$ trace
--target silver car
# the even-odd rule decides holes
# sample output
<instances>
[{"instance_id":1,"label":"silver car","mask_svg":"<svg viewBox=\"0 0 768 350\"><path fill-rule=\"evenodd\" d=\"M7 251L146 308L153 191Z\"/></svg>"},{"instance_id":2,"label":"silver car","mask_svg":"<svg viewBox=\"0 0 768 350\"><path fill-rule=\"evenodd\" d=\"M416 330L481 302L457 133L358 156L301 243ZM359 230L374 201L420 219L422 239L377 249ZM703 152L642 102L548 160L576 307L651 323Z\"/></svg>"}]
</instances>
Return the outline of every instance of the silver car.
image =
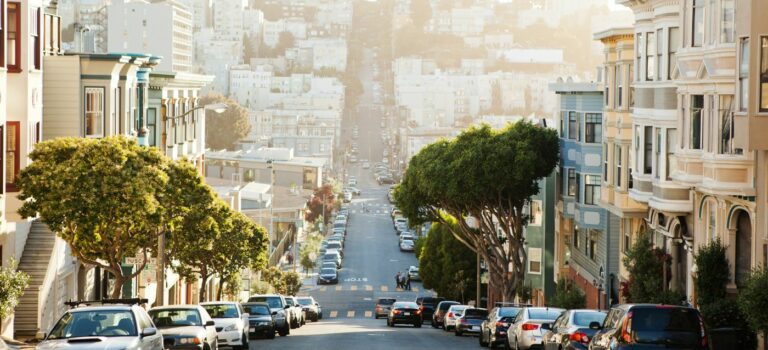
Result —
<instances>
[{"instance_id":1,"label":"silver car","mask_svg":"<svg viewBox=\"0 0 768 350\"><path fill-rule=\"evenodd\" d=\"M545 331L540 327L544 323L550 323L557 319L566 310L557 308L537 307L526 307L518 312L507 332L507 348L520 349L529 350L532 346L541 347L543 342L542 338Z\"/></svg>"},{"instance_id":2,"label":"silver car","mask_svg":"<svg viewBox=\"0 0 768 350\"><path fill-rule=\"evenodd\" d=\"M217 332L215 328L215 323L206 311L201 306L195 305L177 305L175 306L169 306L153 308L148 312L158 330L162 335L166 349L188 349L195 347L200 350L207 349L218 349L218 341Z\"/></svg>"},{"instance_id":3,"label":"silver car","mask_svg":"<svg viewBox=\"0 0 768 350\"><path fill-rule=\"evenodd\" d=\"M103 306L93 306L79 307L66 311L52 328L49 334L44 334L43 339L36 349L42 350L55 349L70 349L87 350L96 349L163 350L163 339L146 311L137 305L108 305Z\"/></svg>"}]
</instances>

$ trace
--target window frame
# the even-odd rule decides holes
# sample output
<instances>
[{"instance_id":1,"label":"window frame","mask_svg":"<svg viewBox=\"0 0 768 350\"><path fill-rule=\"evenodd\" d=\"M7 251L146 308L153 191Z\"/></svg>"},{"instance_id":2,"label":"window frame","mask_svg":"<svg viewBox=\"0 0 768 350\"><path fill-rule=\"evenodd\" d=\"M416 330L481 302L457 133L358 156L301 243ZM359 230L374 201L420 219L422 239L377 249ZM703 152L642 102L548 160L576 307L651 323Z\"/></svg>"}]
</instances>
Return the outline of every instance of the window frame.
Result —
<instances>
[{"instance_id":1,"label":"window frame","mask_svg":"<svg viewBox=\"0 0 768 350\"><path fill-rule=\"evenodd\" d=\"M706 5L705 0L691 0L691 10L692 12L690 25L691 31L691 41L690 43L691 47L702 47L705 41L705 24L706 20L705 16L706 10ZM696 35L698 31L701 35Z\"/></svg>"},{"instance_id":2,"label":"window frame","mask_svg":"<svg viewBox=\"0 0 768 350\"><path fill-rule=\"evenodd\" d=\"M664 38L665 38L664 33L664 28L658 28L656 32L656 57L655 61L656 67L656 81L662 81L666 75L663 71L663 57L665 45Z\"/></svg>"},{"instance_id":3,"label":"window frame","mask_svg":"<svg viewBox=\"0 0 768 350\"><path fill-rule=\"evenodd\" d=\"M42 20L41 15L42 11L40 6L35 9L31 9L29 16L30 20L34 19L36 21L28 26L37 32L30 31L30 42L29 49L33 50L30 55L29 59L31 59L31 66L33 70L38 71L42 69L42 29L41 24Z\"/></svg>"},{"instance_id":4,"label":"window frame","mask_svg":"<svg viewBox=\"0 0 768 350\"><path fill-rule=\"evenodd\" d=\"M736 42L735 13L736 8L735 0L720 0L720 15L719 19L720 31L719 39L721 43L731 44ZM730 4L730 11L726 11L726 4ZM726 18L730 15L730 21ZM727 25L730 23L730 26Z\"/></svg>"},{"instance_id":5,"label":"window frame","mask_svg":"<svg viewBox=\"0 0 768 350\"><path fill-rule=\"evenodd\" d=\"M6 126L9 133L13 133L13 138L9 137L5 137L4 152L5 152L4 156L6 169L5 186L5 192L17 192L15 181L15 178L20 174L20 147L21 145L20 134L21 123L18 121L7 121ZM13 154L13 167L14 165L13 174L9 174L7 167L8 155ZM11 142L13 142L14 149L10 149L7 145Z\"/></svg>"},{"instance_id":6,"label":"window frame","mask_svg":"<svg viewBox=\"0 0 768 350\"><path fill-rule=\"evenodd\" d=\"M603 150L602 154L603 158L603 182L609 185L611 184L609 180L609 175L608 177L610 165L609 164L609 148L612 144L605 142L603 142Z\"/></svg>"},{"instance_id":7,"label":"window frame","mask_svg":"<svg viewBox=\"0 0 768 350\"><path fill-rule=\"evenodd\" d=\"M677 53L681 47L680 42L680 32L679 27L669 27L667 31L667 48L668 52L667 61L667 79L672 81L673 77L673 73L676 66L677 60Z\"/></svg>"},{"instance_id":8,"label":"window frame","mask_svg":"<svg viewBox=\"0 0 768 350\"><path fill-rule=\"evenodd\" d=\"M624 78L623 69L624 65L618 63L615 67L615 75L614 79L616 87L614 94L615 94L615 105L617 109L623 109L623 99L624 83L625 79Z\"/></svg>"},{"instance_id":9,"label":"window frame","mask_svg":"<svg viewBox=\"0 0 768 350\"><path fill-rule=\"evenodd\" d=\"M576 174L575 168L566 168L566 176L567 181L566 186L567 193L566 195L570 197L576 197L578 193L576 179L577 175Z\"/></svg>"},{"instance_id":10,"label":"window frame","mask_svg":"<svg viewBox=\"0 0 768 350\"><path fill-rule=\"evenodd\" d=\"M584 143L602 143L603 138L602 131L602 113L584 113L585 129L585 136Z\"/></svg>"},{"instance_id":11,"label":"window frame","mask_svg":"<svg viewBox=\"0 0 768 350\"><path fill-rule=\"evenodd\" d=\"M690 95L690 101L689 105L690 107L688 111L689 115L688 121L690 126L690 132L688 145L691 150L701 150L703 145L703 133L702 122L705 103L704 95ZM699 105L694 103L700 98L701 104Z\"/></svg>"},{"instance_id":12,"label":"window frame","mask_svg":"<svg viewBox=\"0 0 768 350\"><path fill-rule=\"evenodd\" d=\"M718 103L717 115L719 124L718 128L719 134L718 141L718 153L727 155L734 154L735 148L734 150L733 143L735 134L734 101L735 96L730 94L722 94L717 96L716 94ZM726 108L722 105L727 105L727 108Z\"/></svg>"},{"instance_id":13,"label":"window frame","mask_svg":"<svg viewBox=\"0 0 768 350\"><path fill-rule=\"evenodd\" d=\"M0 56L0 68L4 68L6 60L6 49L5 30L6 20L5 16L6 12L6 0L0 0L0 39Z\"/></svg>"},{"instance_id":14,"label":"window frame","mask_svg":"<svg viewBox=\"0 0 768 350\"><path fill-rule=\"evenodd\" d=\"M653 170L653 127L647 125L643 127L644 136L643 134L643 174L652 174Z\"/></svg>"},{"instance_id":15,"label":"window frame","mask_svg":"<svg viewBox=\"0 0 768 350\"><path fill-rule=\"evenodd\" d=\"M621 144L616 144L614 148L614 162L616 170L614 176L614 184L617 189L623 189L622 178L622 173L623 165L622 160L623 150Z\"/></svg>"},{"instance_id":16,"label":"window frame","mask_svg":"<svg viewBox=\"0 0 768 350\"><path fill-rule=\"evenodd\" d=\"M760 76L760 83L759 106L759 112L764 113L768 112L768 35L760 35L760 68L759 72Z\"/></svg>"},{"instance_id":17,"label":"window frame","mask_svg":"<svg viewBox=\"0 0 768 350\"><path fill-rule=\"evenodd\" d=\"M527 272L530 274L535 274L540 275L542 272L542 261L543 263L542 254L542 248L529 247L528 250L528 264ZM532 268L533 263L538 263L538 268L536 272ZM534 257L538 257L538 260L534 260ZM534 254L535 251L538 254Z\"/></svg>"},{"instance_id":18,"label":"window frame","mask_svg":"<svg viewBox=\"0 0 768 350\"><path fill-rule=\"evenodd\" d=\"M644 53L646 62L645 67L645 81L652 81L656 80L655 74L656 72L656 50L657 52L656 33L654 32L647 32L645 39L645 46L646 48Z\"/></svg>"},{"instance_id":19,"label":"window frame","mask_svg":"<svg viewBox=\"0 0 768 350\"><path fill-rule=\"evenodd\" d=\"M568 111L568 138L572 140L579 140L580 138L579 121L578 112L574 111Z\"/></svg>"},{"instance_id":20,"label":"window frame","mask_svg":"<svg viewBox=\"0 0 768 350\"><path fill-rule=\"evenodd\" d=\"M739 61L738 68L738 86L737 86L739 97L738 96L739 111L747 113L749 97L749 65L750 59L749 55L750 49L750 37L741 37L739 40L738 56Z\"/></svg>"},{"instance_id":21,"label":"window frame","mask_svg":"<svg viewBox=\"0 0 768 350\"><path fill-rule=\"evenodd\" d=\"M599 175L585 174L585 191L584 204L591 205L599 205L601 194L601 183Z\"/></svg>"},{"instance_id":22,"label":"window frame","mask_svg":"<svg viewBox=\"0 0 768 350\"><path fill-rule=\"evenodd\" d=\"M579 229L576 227L574 227L573 231L573 235L572 246L577 249L579 248L579 243L580 245L579 238Z\"/></svg>"},{"instance_id":23,"label":"window frame","mask_svg":"<svg viewBox=\"0 0 768 350\"><path fill-rule=\"evenodd\" d=\"M543 213L542 206L542 200L531 199L528 206L529 212L528 226L541 226L542 224ZM536 219L538 220L533 220Z\"/></svg>"},{"instance_id":24,"label":"window frame","mask_svg":"<svg viewBox=\"0 0 768 350\"><path fill-rule=\"evenodd\" d=\"M635 55L636 62L634 72L635 72L634 81L637 82L643 81L642 77L644 76L640 74L644 69L643 61L644 53L644 36L642 32L635 33L635 39L636 44Z\"/></svg>"},{"instance_id":25,"label":"window frame","mask_svg":"<svg viewBox=\"0 0 768 350\"><path fill-rule=\"evenodd\" d=\"M14 32L15 36L14 49L14 65L9 64L7 57L8 51L5 52L6 66L8 73L18 73L22 72L21 57L21 15L21 2L6 2L6 20L9 24L10 12L10 8L14 6L16 15ZM9 30L6 34L6 44L9 39L10 33L10 27Z\"/></svg>"},{"instance_id":26,"label":"window frame","mask_svg":"<svg viewBox=\"0 0 768 350\"><path fill-rule=\"evenodd\" d=\"M84 137L89 138L101 138L105 137L106 99L106 91L105 87L101 86L85 86L83 89L83 133ZM89 112L88 107L88 101L89 89L92 92L100 91L100 98L99 102L101 106L101 117L100 126L101 134L88 134L88 116Z\"/></svg>"}]
</instances>

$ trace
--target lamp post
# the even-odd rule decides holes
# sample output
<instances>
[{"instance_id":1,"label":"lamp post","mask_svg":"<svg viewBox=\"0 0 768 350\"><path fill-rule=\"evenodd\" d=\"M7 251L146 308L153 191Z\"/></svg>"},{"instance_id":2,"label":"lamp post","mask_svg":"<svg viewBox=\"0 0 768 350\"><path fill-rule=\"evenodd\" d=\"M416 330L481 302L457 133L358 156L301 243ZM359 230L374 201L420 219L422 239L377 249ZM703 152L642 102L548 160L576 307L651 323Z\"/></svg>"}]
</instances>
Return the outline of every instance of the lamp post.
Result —
<instances>
[{"instance_id":1,"label":"lamp post","mask_svg":"<svg viewBox=\"0 0 768 350\"><path fill-rule=\"evenodd\" d=\"M161 306L165 305L165 296L164 292L165 286L165 266L166 262L165 251L165 233L161 233L158 237L157 257L158 263L156 274L157 285L156 290L156 295L155 306ZM190 110L181 115L172 117L165 117L164 121L167 120L174 120L178 118L183 118L194 111L202 109L211 110L215 111L217 113L222 113L227 109L227 105L218 103L220 104L213 104L197 107ZM162 137L163 147L164 147L166 135L164 127L163 139Z\"/></svg>"},{"instance_id":2,"label":"lamp post","mask_svg":"<svg viewBox=\"0 0 768 350\"><path fill-rule=\"evenodd\" d=\"M271 253L273 248L272 248L274 228L274 211L275 197L274 193L275 179L275 171L272 158L266 161L267 169L271 170L270 171L270 215L268 235L268 241L269 253Z\"/></svg>"}]
</instances>

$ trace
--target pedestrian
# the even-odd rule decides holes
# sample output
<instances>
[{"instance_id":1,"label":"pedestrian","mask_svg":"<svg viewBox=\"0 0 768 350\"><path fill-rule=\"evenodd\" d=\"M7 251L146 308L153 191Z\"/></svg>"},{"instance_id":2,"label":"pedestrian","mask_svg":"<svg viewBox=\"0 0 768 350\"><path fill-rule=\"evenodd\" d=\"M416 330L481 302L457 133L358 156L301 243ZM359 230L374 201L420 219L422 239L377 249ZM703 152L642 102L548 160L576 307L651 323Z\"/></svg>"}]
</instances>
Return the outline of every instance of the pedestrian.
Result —
<instances>
[{"instance_id":1,"label":"pedestrian","mask_svg":"<svg viewBox=\"0 0 768 350\"><path fill-rule=\"evenodd\" d=\"M292 265L293 263L293 257L290 251L287 255L286 258L288 265Z\"/></svg>"},{"instance_id":2,"label":"pedestrian","mask_svg":"<svg viewBox=\"0 0 768 350\"><path fill-rule=\"evenodd\" d=\"M405 289L405 274L403 274L402 276L401 274L400 281L400 287L401 289Z\"/></svg>"},{"instance_id":3,"label":"pedestrian","mask_svg":"<svg viewBox=\"0 0 768 350\"><path fill-rule=\"evenodd\" d=\"M396 288L400 288L400 281L401 273L402 272L398 271L395 277L396 283Z\"/></svg>"},{"instance_id":4,"label":"pedestrian","mask_svg":"<svg viewBox=\"0 0 768 350\"><path fill-rule=\"evenodd\" d=\"M411 279L410 274L408 274L406 275L405 290L411 291Z\"/></svg>"}]
</instances>

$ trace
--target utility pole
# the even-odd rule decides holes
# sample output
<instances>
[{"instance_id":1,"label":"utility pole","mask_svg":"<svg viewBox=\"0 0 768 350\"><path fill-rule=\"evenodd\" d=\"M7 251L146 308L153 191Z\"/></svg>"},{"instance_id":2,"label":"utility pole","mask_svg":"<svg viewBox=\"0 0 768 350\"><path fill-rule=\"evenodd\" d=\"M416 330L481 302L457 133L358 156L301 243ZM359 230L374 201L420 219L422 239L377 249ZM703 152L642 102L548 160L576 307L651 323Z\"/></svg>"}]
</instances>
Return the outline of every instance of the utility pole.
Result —
<instances>
[{"instance_id":1,"label":"utility pole","mask_svg":"<svg viewBox=\"0 0 768 350\"><path fill-rule=\"evenodd\" d=\"M165 236L164 232L158 236L156 276L156 295L155 306L164 306L165 304Z\"/></svg>"},{"instance_id":2,"label":"utility pole","mask_svg":"<svg viewBox=\"0 0 768 350\"><path fill-rule=\"evenodd\" d=\"M482 307L480 302L481 298L481 272L480 255L478 251L476 254L476 306L474 306L478 308Z\"/></svg>"}]
</instances>

